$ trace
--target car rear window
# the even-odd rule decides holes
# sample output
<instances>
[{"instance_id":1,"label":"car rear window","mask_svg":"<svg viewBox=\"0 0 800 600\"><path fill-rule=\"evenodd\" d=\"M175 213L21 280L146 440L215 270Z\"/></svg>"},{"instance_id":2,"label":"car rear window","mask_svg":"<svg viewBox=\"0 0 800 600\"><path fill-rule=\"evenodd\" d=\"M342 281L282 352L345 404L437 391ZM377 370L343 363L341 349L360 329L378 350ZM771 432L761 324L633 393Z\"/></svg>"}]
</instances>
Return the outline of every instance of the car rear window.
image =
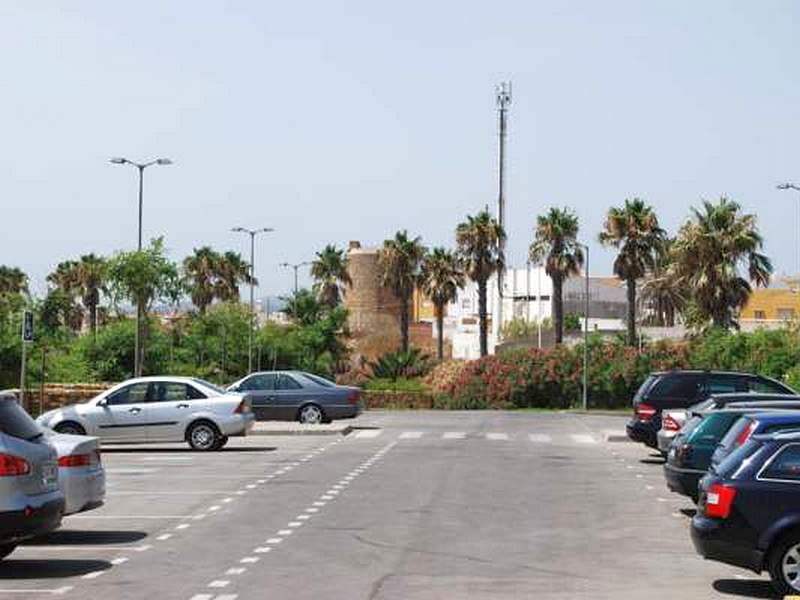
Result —
<instances>
[{"instance_id":1,"label":"car rear window","mask_svg":"<svg viewBox=\"0 0 800 600\"><path fill-rule=\"evenodd\" d=\"M688 442L699 441L720 440L725 434L731 426L741 415L737 413L714 412L706 416L698 426L687 437Z\"/></svg>"},{"instance_id":2,"label":"car rear window","mask_svg":"<svg viewBox=\"0 0 800 600\"><path fill-rule=\"evenodd\" d=\"M633 398L633 402L634 404L638 403L647 392L652 386L660 377L656 375L649 375L644 381L638 389Z\"/></svg>"},{"instance_id":3,"label":"car rear window","mask_svg":"<svg viewBox=\"0 0 800 600\"><path fill-rule=\"evenodd\" d=\"M694 398L698 395L699 387L702 381L702 376L695 374L676 374L669 376L665 376L659 379L658 381L647 394L655 398L662 398L669 397L690 399Z\"/></svg>"},{"instance_id":4,"label":"car rear window","mask_svg":"<svg viewBox=\"0 0 800 600\"><path fill-rule=\"evenodd\" d=\"M756 438L752 438L739 447L726 457L720 464L713 468L714 472L723 478L729 479L735 477L736 473L742 464L750 459L757 451L763 447L763 442Z\"/></svg>"},{"instance_id":5,"label":"car rear window","mask_svg":"<svg viewBox=\"0 0 800 600\"><path fill-rule=\"evenodd\" d=\"M42 435L42 431L35 422L16 401L12 399L0 400L0 431L11 436L28 440L34 439Z\"/></svg>"},{"instance_id":6,"label":"car rear window","mask_svg":"<svg viewBox=\"0 0 800 600\"><path fill-rule=\"evenodd\" d=\"M720 441L719 445L725 449L732 448L739 434L743 432L748 425L753 422L753 419L746 417L742 417L738 420L737 420Z\"/></svg>"},{"instance_id":7,"label":"car rear window","mask_svg":"<svg viewBox=\"0 0 800 600\"><path fill-rule=\"evenodd\" d=\"M687 436L692 433L702 421L704 417L697 415L690 418L681 429L681 433L683 436Z\"/></svg>"},{"instance_id":8,"label":"car rear window","mask_svg":"<svg viewBox=\"0 0 800 600\"><path fill-rule=\"evenodd\" d=\"M328 380L318 376L308 373L304 373L305 377L315 383L324 387L335 387L334 383Z\"/></svg>"}]
</instances>

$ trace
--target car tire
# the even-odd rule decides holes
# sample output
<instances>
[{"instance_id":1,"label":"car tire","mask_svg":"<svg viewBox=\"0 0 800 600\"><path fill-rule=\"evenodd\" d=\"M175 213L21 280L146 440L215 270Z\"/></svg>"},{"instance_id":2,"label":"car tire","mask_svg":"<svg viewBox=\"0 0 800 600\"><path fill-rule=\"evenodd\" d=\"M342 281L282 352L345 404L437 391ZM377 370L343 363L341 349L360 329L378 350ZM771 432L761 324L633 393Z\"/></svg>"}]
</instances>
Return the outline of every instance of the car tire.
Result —
<instances>
[{"instance_id":1,"label":"car tire","mask_svg":"<svg viewBox=\"0 0 800 600\"><path fill-rule=\"evenodd\" d=\"M221 436L215 448L215 450L220 450L226 445L229 440L229 436Z\"/></svg>"},{"instance_id":2,"label":"car tire","mask_svg":"<svg viewBox=\"0 0 800 600\"><path fill-rule=\"evenodd\" d=\"M800 593L800 531L795 531L783 537L777 542L770 552L768 563L768 569L772 580L772 584L781 596Z\"/></svg>"},{"instance_id":3,"label":"car tire","mask_svg":"<svg viewBox=\"0 0 800 600\"><path fill-rule=\"evenodd\" d=\"M56 425L53 429L57 433L73 435L86 435L86 431L80 424L73 421L65 421Z\"/></svg>"},{"instance_id":4,"label":"car tire","mask_svg":"<svg viewBox=\"0 0 800 600\"><path fill-rule=\"evenodd\" d=\"M187 441L192 449L198 451L214 451L219 449L220 439L223 437L216 426L209 421L199 421L192 424L187 431Z\"/></svg>"},{"instance_id":5,"label":"car tire","mask_svg":"<svg viewBox=\"0 0 800 600\"><path fill-rule=\"evenodd\" d=\"M0 547L0 560L5 558L11 554L16 548L18 544L2 544Z\"/></svg>"},{"instance_id":6,"label":"car tire","mask_svg":"<svg viewBox=\"0 0 800 600\"><path fill-rule=\"evenodd\" d=\"M318 424L324 422L325 418L325 415L322 409L316 404L306 404L298 411L298 422L305 424Z\"/></svg>"}]
</instances>

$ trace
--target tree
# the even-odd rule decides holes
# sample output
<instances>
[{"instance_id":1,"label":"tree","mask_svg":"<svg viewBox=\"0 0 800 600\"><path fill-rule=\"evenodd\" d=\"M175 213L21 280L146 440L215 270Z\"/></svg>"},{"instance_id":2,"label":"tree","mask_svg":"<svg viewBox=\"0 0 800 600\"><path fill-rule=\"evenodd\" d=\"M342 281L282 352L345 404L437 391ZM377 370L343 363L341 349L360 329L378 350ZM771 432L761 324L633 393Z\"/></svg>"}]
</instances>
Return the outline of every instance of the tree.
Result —
<instances>
[{"instance_id":1,"label":"tree","mask_svg":"<svg viewBox=\"0 0 800 600\"><path fill-rule=\"evenodd\" d=\"M454 253L438 246L424 256L421 268L421 289L430 299L434 306L438 332L437 349L438 360L443 360L443 342L444 336L443 327L445 306L456 299L458 290L464 287L465 277L459 258Z\"/></svg>"},{"instance_id":2,"label":"tree","mask_svg":"<svg viewBox=\"0 0 800 600\"><path fill-rule=\"evenodd\" d=\"M94 338L96 338L97 329L98 307L100 303L101 294L106 292L107 274L107 260L91 253L81 257L77 267L76 287L81 298L81 302L88 312L90 329Z\"/></svg>"},{"instance_id":3,"label":"tree","mask_svg":"<svg viewBox=\"0 0 800 600\"><path fill-rule=\"evenodd\" d=\"M665 237L665 232L659 226L657 217L653 209L640 198L626 199L623 207L611 207L607 213L603 231L599 234L599 241L605 246L610 246L619 250L613 265L613 271L621 279L625 281L627 288L627 343L632 346L636 344L636 315L637 281L645 276L647 272L655 268Z\"/></svg>"},{"instance_id":4,"label":"tree","mask_svg":"<svg viewBox=\"0 0 800 600\"><path fill-rule=\"evenodd\" d=\"M579 273L584 261L583 251L577 240L577 235L579 228L577 216L569 209L552 207L546 215L537 216L537 225L534 232L534 239L529 250L530 260L537 264L544 264L547 275L551 278L553 287L552 302L555 342L559 345L563 340L564 323L563 304L563 283L566 279Z\"/></svg>"},{"instance_id":5,"label":"tree","mask_svg":"<svg viewBox=\"0 0 800 600\"><path fill-rule=\"evenodd\" d=\"M691 302L698 318L719 327L728 328L737 326L736 317L738 311L746 302L752 290L751 283L760 286L768 285L772 271L771 261L760 251L763 246L763 240L757 229L755 215L742 213L740 205L722 196L716 204L704 200L700 209L693 207L691 218L681 227L673 247L673 270L681 286L691 292ZM743 277L739 272L742 267L746 268L747 277Z\"/></svg>"},{"instance_id":6,"label":"tree","mask_svg":"<svg viewBox=\"0 0 800 600\"><path fill-rule=\"evenodd\" d=\"M672 248L675 240L667 238L662 242L662 247L657 256L655 265L642 285L642 299L650 316L651 322L658 326L674 327L676 320L676 316L685 310L688 295L677 278L673 268L671 268L673 255Z\"/></svg>"},{"instance_id":7,"label":"tree","mask_svg":"<svg viewBox=\"0 0 800 600\"><path fill-rule=\"evenodd\" d=\"M463 266L465 274L478 286L480 352L482 357L488 354L488 334L487 291L488 281L492 275L501 273L505 267L505 258L502 251L502 243L505 238L505 233L497 221L489 213L487 209L474 216L467 216L467 220L457 226L456 233L457 251Z\"/></svg>"},{"instance_id":8,"label":"tree","mask_svg":"<svg viewBox=\"0 0 800 600\"><path fill-rule=\"evenodd\" d=\"M243 283L248 285L251 281L250 268L250 264L241 258L241 254L231 251L226 251L220 258L217 273L216 295L222 302L240 301L240 295L239 285Z\"/></svg>"},{"instance_id":9,"label":"tree","mask_svg":"<svg viewBox=\"0 0 800 600\"><path fill-rule=\"evenodd\" d=\"M109 261L108 270L111 295L115 302L125 299L130 300L136 307L139 318L140 328L138 332L140 343L139 370L143 370L147 332L146 321L148 312L155 301L169 301L174 282L177 277L177 269L174 263L166 257L162 237L151 241L150 245L142 250L118 253ZM135 376L141 376L139 371Z\"/></svg>"},{"instance_id":10,"label":"tree","mask_svg":"<svg viewBox=\"0 0 800 600\"><path fill-rule=\"evenodd\" d=\"M301 289L286 299L286 305L283 312L294 322L301 325L310 325L317 321L323 312L324 307L316 295L306 289Z\"/></svg>"},{"instance_id":11,"label":"tree","mask_svg":"<svg viewBox=\"0 0 800 600\"><path fill-rule=\"evenodd\" d=\"M410 304L414 289L419 280L421 262L425 252L419 237L410 239L406 230L396 232L394 239L385 240L379 255L379 263L381 267L383 284L391 289L400 302L400 326L402 350L407 351L409 347L409 316Z\"/></svg>"},{"instance_id":12,"label":"tree","mask_svg":"<svg viewBox=\"0 0 800 600\"><path fill-rule=\"evenodd\" d=\"M311 274L315 281L314 288L322 301L328 308L333 308L339 304L345 286L352 283L348 270L348 263L345 251L330 243L321 251L316 253L316 257L311 266Z\"/></svg>"},{"instance_id":13,"label":"tree","mask_svg":"<svg viewBox=\"0 0 800 600\"><path fill-rule=\"evenodd\" d=\"M193 249L193 254L185 258L183 262L183 272L192 303L196 306L201 315L205 314L207 307L213 302L215 295L216 279L220 257L218 253L208 246Z\"/></svg>"}]
</instances>

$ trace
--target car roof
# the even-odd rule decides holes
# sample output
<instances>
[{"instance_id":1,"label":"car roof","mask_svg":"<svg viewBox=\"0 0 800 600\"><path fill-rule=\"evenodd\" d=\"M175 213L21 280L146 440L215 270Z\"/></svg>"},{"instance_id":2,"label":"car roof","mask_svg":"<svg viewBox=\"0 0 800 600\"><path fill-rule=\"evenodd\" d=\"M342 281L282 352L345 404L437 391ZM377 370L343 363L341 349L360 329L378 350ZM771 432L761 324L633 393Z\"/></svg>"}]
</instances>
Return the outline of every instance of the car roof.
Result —
<instances>
[{"instance_id":1,"label":"car roof","mask_svg":"<svg viewBox=\"0 0 800 600\"><path fill-rule=\"evenodd\" d=\"M800 441L800 431L778 431L776 432L761 433L753 436L753 438L762 441L774 441L783 442Z\"/></svg>"},{"instance_id":2,"label":"car roof","mask_svg":"<svg viewBox=\"0 0 800 600\"><path fill-rule=\"evenodd\" d=\"M128 379L120 383L122 384L141 383L160 381L168 381L182 383L194 383L196 384L202 381L197 378L185 376L176 376L164 375L162 376L146 376Z\"/></svg>"},{"instance_id":3,"label":"car roof","mask_svg":"<svg viewBox=\"0 0 800 600\"><path fill-rule=\"evenodd\" d=\"M752 373L736 371L707 369L675 369L673 370L652 372L651 375L658 376L678 374L718 374L743 376L762 377L766 379L772 379L772 378Z\"/></svg>"},{"instance_id":4,"label":"car roof","mask_svg":"<svg viewBox=\"0 0 800 600\"><path fill-rule=\"evenodd\" d=\"M800 421L800 413L796 410L789 410L775 409L777 410L766 412L752 413L750 416L762 423L778 423L795 421Z\"/></svg>"}]
</instances>

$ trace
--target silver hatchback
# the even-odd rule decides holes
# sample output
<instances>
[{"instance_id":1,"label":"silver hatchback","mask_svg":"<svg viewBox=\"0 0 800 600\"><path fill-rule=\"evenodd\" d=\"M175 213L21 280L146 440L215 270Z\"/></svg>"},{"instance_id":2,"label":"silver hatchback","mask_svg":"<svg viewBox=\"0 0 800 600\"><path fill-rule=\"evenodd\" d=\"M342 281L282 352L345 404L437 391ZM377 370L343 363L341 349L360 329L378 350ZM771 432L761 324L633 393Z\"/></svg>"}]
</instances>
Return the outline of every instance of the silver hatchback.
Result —
<instances>
[{"instance_id":1,"label":"silver hatchback","mask_svg":"<svg viewBox=\"0 0 800 600\"><path fill-rule=\"evenodd\" d=\"M53 530L60 525L65 504L63 494L59 488L57 452L47 440L42 430L17 402L13 395L0 393L0 559L10 554L21 540Z\"/></svg>"}]
</instances>

